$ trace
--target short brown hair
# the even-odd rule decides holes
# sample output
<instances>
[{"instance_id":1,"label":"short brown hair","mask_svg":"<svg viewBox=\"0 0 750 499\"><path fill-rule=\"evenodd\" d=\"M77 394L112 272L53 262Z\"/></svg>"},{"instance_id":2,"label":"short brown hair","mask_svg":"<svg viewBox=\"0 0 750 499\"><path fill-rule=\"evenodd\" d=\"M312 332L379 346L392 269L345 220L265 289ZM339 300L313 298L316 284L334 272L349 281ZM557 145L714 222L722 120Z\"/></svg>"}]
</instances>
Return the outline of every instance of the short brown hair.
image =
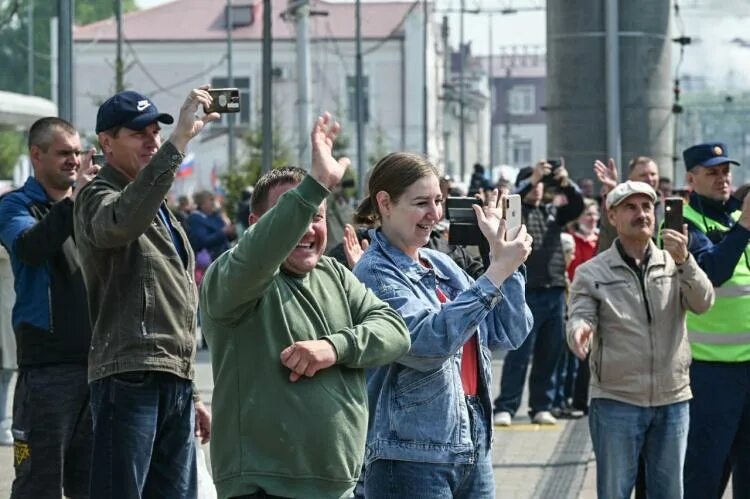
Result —
<instances>
[{"instance_id":1,"label":"short brown hair","mask_svg":"<svg viewBox=\"0 0 750 499\"><path fill-rule=\"evenodd\" d=\"M208 190L200 190L193 193L193 203L198 207L206 201L210 199L214 198L214 193Z\"/></svg>"},{"instance_id":2,"label":"short brown hair","mask_svg":"<svg viewBox=\"0 0 750 499\"><path fill-rule=\"evenodd\" d=\"M415 182L431 174L440 179L440 174L435 166L423 156L416 154L401 152L396 152L387 155L380 159L371 172L368 184L368 196L364 198L360 204L354 217L354 223L372 225L381 218L376 202L373 198L378 192L383 191L387 192L393 201L397 202L407 189Z\"/></svg>"},{"instance_id":3,"label":"short brown hair","mask_svg":"<svg viewBox=\"0 0 750 499\"><path fill-rule=\"evenodd\" d=\"M629 171L631 174L637 165L643 164L647 164L651 162L656 163L652 158L645 156L636 156L630 160L629 165Z\"/></svg>"},{"instance_id":4,"label":"short brown hair","mask_svg":"<svg viewBox=\"0 0 750 499\"><path fill-rule=\"evenodd\" d=\"M65 120L57 117L46 117L40 119L33 123L29 130L28 137L28 145L29 151L34 145L46 153L53 140L53 135L56 130L61 131L68 135L76 135L79 133L72 124Z\"/></svg>"},{"instance_id":5,"label":"short brown hair","mask_svg":"<svg viewBox=\"0 0 750 499\"><path fill-rule=\"evenodd\" d=\"M288 166L287 167L277 168L271 170L260 177L255 184L251 201L251 211L260 217L268 208L267 203L270 190L277 186L287 184L298 184L302 182L307 174L304 170L298 167Z\"/></svg>"}]
</instances>

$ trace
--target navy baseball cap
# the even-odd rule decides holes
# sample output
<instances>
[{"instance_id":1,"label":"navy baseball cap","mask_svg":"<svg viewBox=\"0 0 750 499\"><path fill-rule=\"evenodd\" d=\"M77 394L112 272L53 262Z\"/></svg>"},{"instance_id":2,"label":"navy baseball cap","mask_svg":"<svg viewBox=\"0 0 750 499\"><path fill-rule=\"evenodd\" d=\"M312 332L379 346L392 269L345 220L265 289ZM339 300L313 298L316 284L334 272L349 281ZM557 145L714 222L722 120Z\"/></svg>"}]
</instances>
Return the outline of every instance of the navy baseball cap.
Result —
<instances>
[{"instance_id":1,"label":"navy baseball cap","mask_svg":"<svg viewBox=\"0 0 750 499\"><path fill-rule=\"evenodd\" d=\"M119 93L109 98L100 106L97 114L96 133L108 130L115 127L120 126L134 130L142 130L152 123L157 122L172 124L175 120L170 114L160 113L154 103L144 95L134 91L127 90Z\"/></svg>"},{"instance_id":2,"label":"navy baseball cap","mask_svg":"<svg viewBox=\"0 0 750 499\"><path fill-rule=\"evenodd\" d=\"M720 142L711 142L692 146L683 151L683 157L686 168L688 171L696 166L711 167L726 163L730 163L739 166L740 163L729 158L727 148L725 144Z\"/></svg>"}]
</instances>

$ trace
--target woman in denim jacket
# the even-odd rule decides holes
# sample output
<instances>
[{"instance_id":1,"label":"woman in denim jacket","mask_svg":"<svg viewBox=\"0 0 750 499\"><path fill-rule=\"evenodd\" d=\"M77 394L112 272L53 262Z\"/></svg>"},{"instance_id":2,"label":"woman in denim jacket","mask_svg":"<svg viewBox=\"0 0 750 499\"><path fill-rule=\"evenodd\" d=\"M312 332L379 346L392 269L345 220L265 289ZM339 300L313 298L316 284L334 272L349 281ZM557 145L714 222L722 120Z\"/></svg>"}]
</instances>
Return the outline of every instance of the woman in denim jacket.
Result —
<instances>
[{"instance_id":1,"label":"woman in denim jacket","mask_svg":"<svg viewBox=\"0 0 750 499\"><path fill-rule=\"evenodd\" d=\"M525 302L525 276L519 269L531 250L531 240L523 226L515 238L507 241L498 191L489 193L486 208L475 207L479 226L490 245L490 262L485 274L475 282L446 255L424 248L432 229L442 216L442 197L437 169L421 156L395 152L380 160L369 177L369 196L361 203L356 217L360 223L381 224L379 229L371 231L371 244L354 269L355 275L371 290L401 314L409 328L412 342L411 350L394 364L375 369L368 375L369 424L365 463L365 489L367 498L427 497L432 498L480 498L495 497L491 454L491 349L520 347L531 329L532 316Z\"/></svg>"}]
</instances>

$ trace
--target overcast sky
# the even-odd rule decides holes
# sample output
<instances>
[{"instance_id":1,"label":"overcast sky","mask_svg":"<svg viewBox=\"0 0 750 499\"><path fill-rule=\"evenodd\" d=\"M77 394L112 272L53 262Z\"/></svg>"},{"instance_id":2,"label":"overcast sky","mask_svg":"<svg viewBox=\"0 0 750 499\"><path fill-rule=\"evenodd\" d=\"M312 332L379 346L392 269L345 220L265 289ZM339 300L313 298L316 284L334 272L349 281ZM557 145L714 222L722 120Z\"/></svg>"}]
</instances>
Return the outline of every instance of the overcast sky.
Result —
<instances>
[{"instance_id":1,"label":"overcast sky","mask_svg":"<svg viewBox=\"0 0 750 499\"><path fill-rule=\"evenodd\" d=\"M681 74L688 73L706 77L712 87L719 89L750 89L750 79L746 78L750 71L750 35L747 28L750 24L750 0L682 0L682 16L685 34L694 38L695 43L686 48ZM497 48L510 45L544 45L546 41L545 11L521 11L517 15L493 15L493 45ZM489 53L488 41L489 15L473 15L465 14L465 38L472 42L473 54L483 55ZM484 7L497 9L499 5L512 5L520 7L539 3L538 1L516 0L466 0L466 8ZM456 48L459 38L459 14L448 14L452 44ZM437 0L438 9L458 9L461 0ZM175 0L135 0L139 7L146 8ZM673 37L678 36L678 26L673 22ZM733 40L744 39L746 46Z\"/></svg>"}]
</instances>

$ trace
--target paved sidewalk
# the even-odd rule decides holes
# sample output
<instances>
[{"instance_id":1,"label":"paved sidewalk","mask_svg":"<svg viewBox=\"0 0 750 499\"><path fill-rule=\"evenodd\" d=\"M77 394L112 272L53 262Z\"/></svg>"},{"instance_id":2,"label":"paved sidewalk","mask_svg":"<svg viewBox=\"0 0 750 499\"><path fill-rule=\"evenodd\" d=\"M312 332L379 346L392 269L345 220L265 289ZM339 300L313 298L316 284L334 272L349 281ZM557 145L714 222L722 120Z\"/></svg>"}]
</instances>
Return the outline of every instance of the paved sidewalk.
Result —
<instances>
[{"instance_id":1,"label":"paved sidewalk","mask_svg":"<svg viewBox=\"0 0 750 499\"><path fill-rule=\"evenodd\" d=\"M501 499L573 499L577 498L592 499L596 497L594 471L594 463L586 418L574 420L560 419L555 427L532 424L527 414L527 391L525 391L521 407L510 428L495 427L493 453L497 497ZM493 363L493 395L497 396L502 365L501 354Z\"/></svg>"}]
</instances>

